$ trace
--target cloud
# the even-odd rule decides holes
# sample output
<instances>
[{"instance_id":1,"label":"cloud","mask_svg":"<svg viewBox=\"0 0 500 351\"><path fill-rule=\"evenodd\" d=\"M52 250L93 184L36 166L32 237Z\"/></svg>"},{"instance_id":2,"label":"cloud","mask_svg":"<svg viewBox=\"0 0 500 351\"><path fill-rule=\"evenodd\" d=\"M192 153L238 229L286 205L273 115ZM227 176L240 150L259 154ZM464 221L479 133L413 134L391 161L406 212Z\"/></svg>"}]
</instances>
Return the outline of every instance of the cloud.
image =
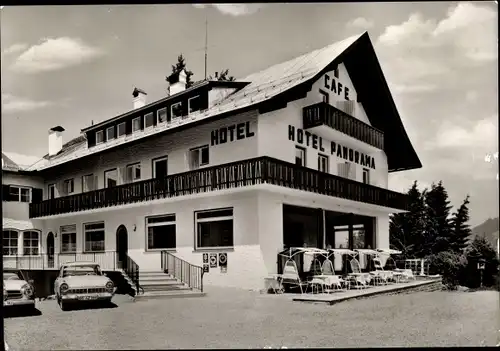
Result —
<instances>
[{"instance_id":1,"label":"cloud","mask_svg":"<svg viewBox=\"0 0 500 351\"><path fill-rule=\"evenodd\" d=\"M27 49L29 45L24 43L16 43L18 44L14 44L2 51L4 52L1 52L5 55L14 54L23 51Z\"/></svg>"},{"instance_id":2,"label":"cloud","mask_svg":"<svg viewBox=\"0 0 500 351\"><path fill-rule=\"evenodd\" d=\"M472 102L476 102L479 96L479 94L474 90L468 90L466 94L466 101L472 103Z\"/></svg>"},{"instance_id":3,"label":"cloud","mask_svg":"<svg viewBox=\"0 0 500 351\"><path fill-rule=\"evenodd\" d=\"M208 6L212 6L222 13L233 16L238 16L249 15L253 14L257 12L261 9L267 6L267 4L193 4L194 7L199 8L204 8Z\"/></svg>"},{"instance_id":4,"label":"cloud","mask_svg":"<svg viewBox=\"0 0 500 351\"><path fill-rule=\"evenodd\" d=\"M103 55L104 51L100 49L92 47L86 44L82 40L75 38L61 37L54 39L45 39L39 44L32 46L21 54L11 68L15 71L25 73L34 73L58 70L88 62L97 58Z\"/></svg>"},{"instance_id":5,"label":"cloud","mask_svg":"<svg viewBox=\"0 0 500 351\"><path fill-rule=\"evenodd\" d=\"M46 107L53 105L53 102L47 101L37 101L26 98L16 96L9 94L2 94L2 109L6 112L25 112L34 110Z\"/></svg>"},{"instance_id":6,"label":"cloud","mask_svg":"<svg viewBox=\"0 0 500 351\"><path fill-rule=\"evenodd\" d=\"M359 17L347 23L347 27L352 28L368 29L373 27L374 26L374 22L366 19L367 18L361 17Z\"/></svg>"},{"instance_id":7,"label":"cloud","mask_svg":"<svg viewBox=\"0 0 500 351\"><path fill-rule=\"evenodd\" d=\"M410 84L406 85L402 84L389 84L390 86L390 90L393 92L402 94L409 93L423 93L430 92L434 91L438 89L438 86L434 84Z\"/></svg>"}]
</instances>

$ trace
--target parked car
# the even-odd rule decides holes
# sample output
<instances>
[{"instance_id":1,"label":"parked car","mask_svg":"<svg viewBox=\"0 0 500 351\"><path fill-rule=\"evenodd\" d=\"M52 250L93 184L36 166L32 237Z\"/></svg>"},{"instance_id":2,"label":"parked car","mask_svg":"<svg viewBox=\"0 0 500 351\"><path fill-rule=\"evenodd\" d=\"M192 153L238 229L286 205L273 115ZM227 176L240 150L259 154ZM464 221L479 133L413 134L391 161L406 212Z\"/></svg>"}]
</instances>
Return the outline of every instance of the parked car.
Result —
<instances>
[{"instance_id":1,"label":"parked car","mask_svg":"<svg viewBox=\"0 0 500 351\"><path fill-rule=\"evenodd\" d=\"M77 303L93 301L110 302L114 295L115 289L114 284L109 277L102 273L99 264L92 262L72 262L61 265L59 275L56 279L54 285L54 291L58 302L62 310L66 310L68 305L72 303Z\"/></svg>"},{"instance_id":2,"label":"parked car","mask_svg":"<svg viewBox=\"0 0 500 351\"><path fill-rule=\"evenodd\" d=\"M35 294L32 280L29 283L20 270L3 270L3 289L4 299L3 306L6 307L15 307L13 306L35 309Z\"/></svg>"}]
</instances>

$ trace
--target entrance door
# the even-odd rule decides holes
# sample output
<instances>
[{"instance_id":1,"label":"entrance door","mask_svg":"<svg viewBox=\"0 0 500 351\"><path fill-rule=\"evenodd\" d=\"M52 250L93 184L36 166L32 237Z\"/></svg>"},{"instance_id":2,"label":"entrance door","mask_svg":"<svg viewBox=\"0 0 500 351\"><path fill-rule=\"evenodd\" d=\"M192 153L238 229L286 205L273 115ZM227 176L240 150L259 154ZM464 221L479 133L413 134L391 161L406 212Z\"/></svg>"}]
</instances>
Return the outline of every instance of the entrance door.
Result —
<instances>
[{"instance_id":1,"label":"entrance door","mask_svg":"<svg viewBox=\"0 0 500 351\"><path fill-rule=\"evenodd\" d=\"M126 256L128 252L128 235L126 227L122 225L117 229L116 236L116 242L117 262L118 268L124 268L126 263Z\"/></svg>"},{"instance_id":2,"label":"entrance door","mask_svg":"<svg viewBox=\"0 0 500 351\"><path fill-rule=\"evenodd\" d=\"M55 247L54 234L51 232L48 233L46 245L47 249L47 264L48 268L54 268L54 264L55 264L54 260L55 252Z\"/></svg>"}]
</instances>

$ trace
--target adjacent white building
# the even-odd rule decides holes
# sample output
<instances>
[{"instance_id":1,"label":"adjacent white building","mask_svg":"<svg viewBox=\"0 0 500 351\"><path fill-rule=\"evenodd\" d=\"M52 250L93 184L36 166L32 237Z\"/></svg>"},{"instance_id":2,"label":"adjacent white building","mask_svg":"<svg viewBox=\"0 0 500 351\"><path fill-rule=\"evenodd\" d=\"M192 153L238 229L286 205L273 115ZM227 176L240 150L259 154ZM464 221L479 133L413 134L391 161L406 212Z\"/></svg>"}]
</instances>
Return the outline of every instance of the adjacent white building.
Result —
<instances>
[{"instance_id":1,"label":"adjacent white building","mask_svg":"<svg viewBox=\"0 0 500 351\"><path fill-rule=\"evenodd\" d=\"M57 257L73 255L79 259L95 259L108 269L128 256L144 271L160 270L162 251L167 251L188 262L202 267L204 253L227 253L227 270L211 267L204 277L204 284L261 289L264 276L277 271L277 253L290 246L377 248L389 248L389 214L404 211L408 205L405 195L388 190L388 173L418 168L421 164L404 129L368 35L364 33L269 68L237 81L202 81L186 89L184 72L168 77L169 91L162 100L148 102L146 92L134 89L131 111L83 129L81 137L65 142L64 127L58 126L49 130L47 155L21 173L3 177L4 193L21 184L29 190L29 215L11 211L19 204L28 211L21 191L19 201L4 197L4 258L4 266L24 260L25 253L39 259L47 269L57 264ZM27 235L13 222L6 228L8 218L28 222L29 232L37 233L38 251L26 251ZM10 249L5 246L7 235Z\"/></svg>"}]
</instances>

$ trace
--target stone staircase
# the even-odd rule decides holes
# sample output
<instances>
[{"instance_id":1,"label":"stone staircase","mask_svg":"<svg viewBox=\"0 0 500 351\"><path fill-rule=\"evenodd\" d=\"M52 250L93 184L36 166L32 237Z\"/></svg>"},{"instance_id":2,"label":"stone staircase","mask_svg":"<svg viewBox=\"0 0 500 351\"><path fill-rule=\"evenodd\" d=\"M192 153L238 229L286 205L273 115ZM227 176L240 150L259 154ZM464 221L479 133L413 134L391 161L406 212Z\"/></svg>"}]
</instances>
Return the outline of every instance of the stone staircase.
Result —
<instances>
[{"instance_id":1,"label":"stone staircase","mask_svg":"<svg viewBox=\"0 0 500 351\"><path fill-rule=\"evenodd\" d=\"M136 289L135 285L127 275L122 270L122 274L125 280L131 289L131 295L134 295L135 300L142 300L181 297L198 297L206 295L200 291L194 290L174 277L159 270L157 271L140 271L139 276L140 286L139 293Z\"/></svg>"}]
</instances>

